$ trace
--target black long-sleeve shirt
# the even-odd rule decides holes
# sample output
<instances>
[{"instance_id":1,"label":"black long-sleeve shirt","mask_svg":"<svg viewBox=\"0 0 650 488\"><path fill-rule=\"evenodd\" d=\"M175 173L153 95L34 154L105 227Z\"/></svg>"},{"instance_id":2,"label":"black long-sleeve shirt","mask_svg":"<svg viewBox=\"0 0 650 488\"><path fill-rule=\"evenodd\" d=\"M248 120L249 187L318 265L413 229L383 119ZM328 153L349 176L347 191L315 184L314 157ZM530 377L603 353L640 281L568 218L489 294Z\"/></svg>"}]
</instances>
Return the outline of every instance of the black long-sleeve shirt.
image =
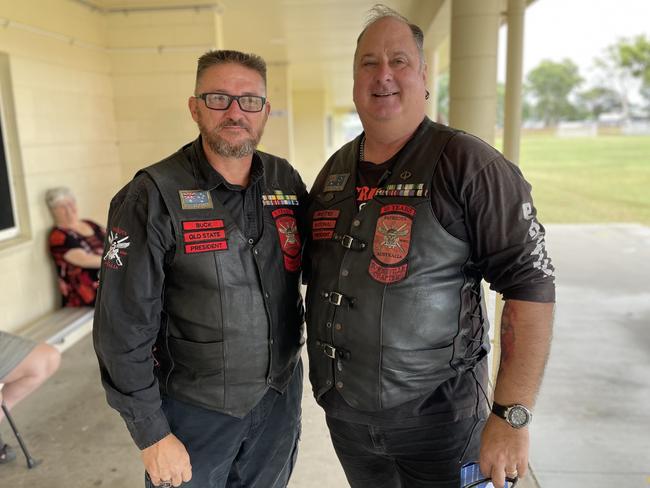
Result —
<instances>
[{"instance_id":1,"label":"black long-sleeve shirt","mask_svg":"<svg viewBox=\"0 0 650 488\"><path fill-rule=\"evenodd\" d=\"M158 382L154 373L154 356L152 352L164 315L163 291L165 284L166 265L173 256L176 244L171 218L157 187L148 175L143 173L138 175L113 198L110 208L107 227L109 235L104 256L114 250L114 255L104 259L94 323L94 343L109 404L121 414L134 440L140 449L150 446L170 433L170 428L162 410ZM262 199L264 175L264 167L258 155L253 155L249 184L246 188L230 184L207 163L200 137L183 148L185 155L198 169L197 179L203 188L210 188L212 196L224 205L244 235L253 243L260 237L264 224ZM295 186L298 190L298 200L304 203L307 188L294 170ZM297 206L298 222L302 222L302 204Z\"/></svg>"}]
</instances>

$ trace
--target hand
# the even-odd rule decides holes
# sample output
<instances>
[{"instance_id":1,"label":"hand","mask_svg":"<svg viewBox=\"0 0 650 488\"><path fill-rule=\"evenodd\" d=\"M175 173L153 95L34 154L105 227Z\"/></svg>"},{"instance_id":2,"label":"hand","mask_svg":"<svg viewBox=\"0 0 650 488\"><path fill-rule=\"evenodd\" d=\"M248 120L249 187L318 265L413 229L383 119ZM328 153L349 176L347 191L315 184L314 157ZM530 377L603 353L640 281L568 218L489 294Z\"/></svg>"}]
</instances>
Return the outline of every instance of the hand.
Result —
<instances>
[{"instance_id":1,"label":"hand","mask_svg":"<svg viewBox=\"0 0 650 488\"><path fill-rule=\"evenodd\" d=\"M490 414L482 434L480 453L480 469L483 475L491 478L495 487L503 487L505 483L505 477L523 477L526 473L528 465L529 434L527 426L521 429L515 429L502 419Z\"/></svg>"},{"instance_id":2,"label":"hand","mask_svg":"<svg viewBox=\"0 0 650 488\"><path fill-rule=\"evenodd\" d=\"M152 482L156 486L161 485L163 481L170 481L174 487L180 486L182 482L190 481L192 475L189 455L183 443L171 433L158 442L149 447L142 450L141 455L144 466Z\"/></svg>"}]
</instances>

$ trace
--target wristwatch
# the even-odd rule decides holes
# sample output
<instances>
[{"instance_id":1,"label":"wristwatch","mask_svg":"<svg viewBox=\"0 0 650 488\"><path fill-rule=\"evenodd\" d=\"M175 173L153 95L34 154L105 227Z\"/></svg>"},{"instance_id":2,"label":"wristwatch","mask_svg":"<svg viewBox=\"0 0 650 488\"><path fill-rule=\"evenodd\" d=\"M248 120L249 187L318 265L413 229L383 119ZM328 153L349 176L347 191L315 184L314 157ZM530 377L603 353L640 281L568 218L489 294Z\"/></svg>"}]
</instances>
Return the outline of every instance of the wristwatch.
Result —
<instances>
[{"instance_id":1,"label":"wristwatch","mask_svg":"<svg viewBox=\"0 0 650 488\"><path fill-rule=\"evenodd\" d=\"M526 406L519 404L515 404L507 406L504 406L494 402L492 406L492 412L503 419L512 427L516 429L519 429L529 425L532 420L532 413Z\"/></svg>"}]
</instances>

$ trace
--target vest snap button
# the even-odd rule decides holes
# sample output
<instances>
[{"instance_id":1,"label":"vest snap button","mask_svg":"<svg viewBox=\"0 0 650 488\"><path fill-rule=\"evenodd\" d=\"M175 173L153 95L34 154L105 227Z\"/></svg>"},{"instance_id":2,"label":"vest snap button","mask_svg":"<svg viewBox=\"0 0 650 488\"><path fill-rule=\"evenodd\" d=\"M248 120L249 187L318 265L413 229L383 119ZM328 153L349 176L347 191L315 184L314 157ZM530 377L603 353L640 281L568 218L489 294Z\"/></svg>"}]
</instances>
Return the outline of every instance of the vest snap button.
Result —
<instances>
[{"instance_id":1,"label":"vest snap button","mask_svg":"<svg viewBox=\"0 0 650 488\"><path fill-rule=\"evenodd\" d=\"M343 382L339 381L336 383L336 387L339 389L342 389L343 387Z\"/></svg>"},{"instance_id":2,"label":"vest snap button","mask_svg":"<svg viewBox=\"0 0 650 488\"><path fill-rule=\"evenodd\" d=\"M332 381L328 379L327 381L326 379L326 384L327 386L331 386L332 382Z\"/></svg>"},{"instance_id":3,"label":"vest snap button","mask_svg":"<svg viewBox=\"0 0 650 488\"><path fill-rule=\"evenodd\" d=\"M342 270L341 274L343 275L341 276L347 277L349 275L349 271L347 269L343 269L345 270Z\"/></svg>"},{"instance_id":4,"label":"vest snap button","mask_svg":"<svg viewBox=\"0 0 650 488\"><path fill-rule=\"evenodd\" d=\"M342 325L340 323L336 323L338 324L335 324L335 328L337 331L341 331L342 329Z\"/></svg>"},{"instance_id":5,"label":"vest snap button","mask_svg":"<svg viewBox=\"0 0 650 488\"><path fill-rule=\"evenodd\" d=\"M356 227L360 226L361 222L360 220L356 219L354 219L352 223L353 226Z\"/></svg>"},{"instance_id":6,"label":"vest snap button","mask_svg":"<svg viewBox=\"0 0 650 488\"><path fill-rule=\"evenodd\" d=\"M257 255L259 254L259 251L256 247L253 251L254 254Z\"/></svg>"},{"instance_id":7,"label":"vest snap button","mask_svg":"<svg viewBox=\"0 0 650 488\"><path fill-rule=\"evenodd\" d=\"M274 339L270 339L270 343L271 345L274 344Z\"/></svg>"}]
</instances>

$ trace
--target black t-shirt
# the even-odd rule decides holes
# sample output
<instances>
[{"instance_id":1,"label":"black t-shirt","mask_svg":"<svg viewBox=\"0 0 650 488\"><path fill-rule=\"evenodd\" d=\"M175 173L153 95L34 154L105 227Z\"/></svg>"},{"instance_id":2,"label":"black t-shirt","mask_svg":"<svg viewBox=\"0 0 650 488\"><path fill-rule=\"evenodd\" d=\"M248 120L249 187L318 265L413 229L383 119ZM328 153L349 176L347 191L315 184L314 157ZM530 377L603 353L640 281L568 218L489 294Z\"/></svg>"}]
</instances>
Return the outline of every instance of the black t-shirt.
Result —
<instances>
[{"instance_id":1,"label":"black t-shirt","mask_svg":"<svg viewBox=\"0 0 650 488\"><path fill-rule=\"evenodd\" d=\"M503 294L504 298L540 302L551 302L555 301L554 270L545 248L544 228L538 223L529 185L517 166L506 160L499 152L476 137L459 132L451 139L442 153L431 182L430 193L433 212L444 229L457 238L469 243L471 251L471 265L490 285L491 289ZM474 370L445 382L429 394L391 409L374 412L363 412L349 406L334 388L318 399L329 415L346 421L379 426L414 426L462 419L473 414L482 414L487 411L487 398L482 385L487 385L487 359L483 359ZM356 186L358 208L371 199L400 155L401 151L381 165L359 160Z\"/></svg>"}]
</instances>

